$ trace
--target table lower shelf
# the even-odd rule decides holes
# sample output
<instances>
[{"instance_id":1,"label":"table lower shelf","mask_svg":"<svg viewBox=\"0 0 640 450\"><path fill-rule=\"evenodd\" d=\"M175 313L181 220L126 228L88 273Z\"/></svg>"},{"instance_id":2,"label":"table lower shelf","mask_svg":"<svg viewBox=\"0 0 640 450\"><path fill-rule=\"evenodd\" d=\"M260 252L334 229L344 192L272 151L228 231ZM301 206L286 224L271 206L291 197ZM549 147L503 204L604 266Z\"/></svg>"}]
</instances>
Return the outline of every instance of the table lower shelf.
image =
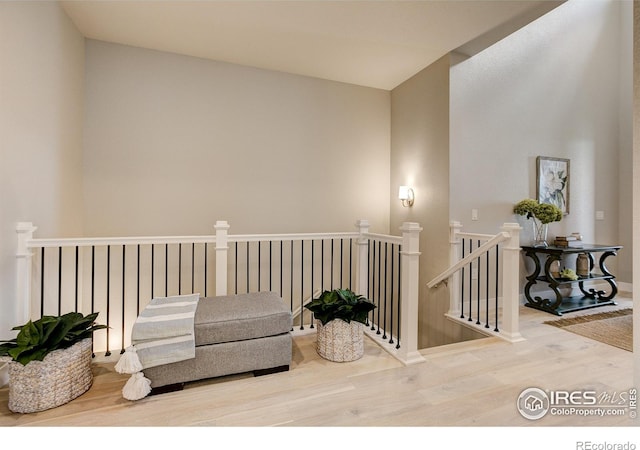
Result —
<instances>
[{"instance_id":1,"label":"table lower shelf","mask_svg":"<svg viewBox=\"0 0 640 450\"><path fill-rule=\"evenodd\" d=\"M565 312L566 313L603 306L608 305L616 305L617 303L612 299L605 300L583 296L575 296L571 297L565 297L560 305L555 309L534 303L526 302L525 306L547 312L561 317Z\"/></svg>"}]
</instances>

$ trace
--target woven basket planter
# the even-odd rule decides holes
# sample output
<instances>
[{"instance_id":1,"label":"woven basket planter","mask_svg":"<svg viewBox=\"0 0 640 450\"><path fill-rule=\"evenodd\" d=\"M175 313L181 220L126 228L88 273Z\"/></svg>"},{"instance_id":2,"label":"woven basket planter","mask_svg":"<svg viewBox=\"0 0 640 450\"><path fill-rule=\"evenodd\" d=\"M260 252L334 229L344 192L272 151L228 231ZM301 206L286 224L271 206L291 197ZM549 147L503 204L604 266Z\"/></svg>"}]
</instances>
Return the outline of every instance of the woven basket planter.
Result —
<instances>
[{"instance_id":1,"label":"woven basket planter","mask_svg":"<svg viewBox=\"0 0 640 450\"><path fill-rule=\"evenodd\" d=\"M342 320L337 319L329 322L325 325L316 320L317 332L317 351L320 356L328 360L336 362L345 362L357 360L363 356L364 352L364 337L363 324L355 321L348 323Z\"/></svg>"},{"instance_id":2,"label":"woven basket planter","mask_svg":"<svg viewBox=\"0 0 640 450\"><path fill-rule=\"evenodd\" d=\"M93 379L93 374L91 369L92 353L92 339L87 338L66 349L56 350L48 354L43 361L31 361L26 366L14 361L9 361L9 401L8 406L11 411L19 413L28 413L40 411L56 407L69 402L86 392L91 386Z\"/></svg>"}]
</instances>

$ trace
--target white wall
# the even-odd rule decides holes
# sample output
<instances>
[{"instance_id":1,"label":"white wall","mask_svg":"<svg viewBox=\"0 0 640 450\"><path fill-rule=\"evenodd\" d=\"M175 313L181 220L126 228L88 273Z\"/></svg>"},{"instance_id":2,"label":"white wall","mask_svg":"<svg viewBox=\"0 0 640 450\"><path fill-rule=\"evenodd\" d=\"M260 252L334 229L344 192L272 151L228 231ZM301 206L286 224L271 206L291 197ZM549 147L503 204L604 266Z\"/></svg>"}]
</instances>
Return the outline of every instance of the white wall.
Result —
<instances>
[{"instance_id":1,"label":"white wall","mask_svg":"<svg viewBox=\"0 0 640 450\"><path fill-rule=\"evenodd\" d=\"M166 53L89 40L86 49L86 119L84 133L85 219L86 235L211 234L216 220L229 220L232 233L353 231L355 220L366 217L377 231L387 232L389 220L389 159L390 119L389 92Z\"/></svg>"},{"instance_id":2,"label":"white wall","mask_svg":"<svg viewBox=\"0 0 640 450\"><path fill-rule=\"evenodd\" d=\"M462 222L466 229L481 232L495 232L503 222L520 221L524 226L522 241L529 242L531 225L512 213L513 205L522 198L535 198L535 160L538 155L571 159L570 214L560 222L550 225L549 236L580 231L588 241L606 244L621 244L625 247L618 257L618 276L621 281L631 282L631 228L619 226L620 206L629 207L632 173L619 169L628 165L630 160L630 126L620 127L621 113L629 115L630 106L621 106L621 97L632 95L630 78L621 74L621 66L629 68L631 62L621 59L621 41L631 39L630 28L621 26L621 14L630 14L630 2L609 0L577 1L570 0L497 44L453 67L451 73L451 218ZM595 211L605 211L605 221L595 221ZM479 221L471 222L472 208L479 210ZM624 58L631 58L627 47Z\"/></svg>"},{"instance_id":3,"label":"white wall","mask_svg":"<svg viewBox=\"0 0 640 450\"><path fill-rule=\"evenodd\" d=\"M0 236L0 339L14 338L15 334L9 330L18 323L16 304L16 222L31 221L38 226L37 235L41 237L78 235L82 234L82 126L84 59L84 39L55 2L4 2L0 3Z\"/></svg>"}]
</instances>

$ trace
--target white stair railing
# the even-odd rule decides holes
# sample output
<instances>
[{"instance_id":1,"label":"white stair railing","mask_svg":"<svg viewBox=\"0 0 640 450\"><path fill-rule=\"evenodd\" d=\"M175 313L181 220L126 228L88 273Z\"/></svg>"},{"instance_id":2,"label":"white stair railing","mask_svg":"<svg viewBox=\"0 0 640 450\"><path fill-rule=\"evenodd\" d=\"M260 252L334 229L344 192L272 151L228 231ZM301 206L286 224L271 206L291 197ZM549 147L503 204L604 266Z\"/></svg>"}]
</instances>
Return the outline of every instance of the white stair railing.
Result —
<instances>
[{"instance_id":1,"label":"white stair railing","mask_svg":"<svg viewBox=\"0 0 640 450\"><path fill-rule=\"evenodd\" d=\"M107 332L94 335L94 350L110 355L112 350L123 351L130 342L130 330L139 312L153 297L197 293L204 296L238 294L263 290L276 290L290 306L301 330L313 319L303 305L324 290L336 288L349 288L370 298L382 312L371 316L371 327L365 331L389 353L406 364L424 361L418 350L418 268L420 227L414 223L406 223L400 228L402 237L369 233L368 221L361 220L356 223L357 231L340 233L322 233L229 235L229 224L221 220L215 224L215 234L207 236L129 237L45 239L34 238L35 227L30 223L18 223L17 282L18 324L41 317L75 311L86 313L99 311L98 322L109 326Z\"/></svg>"},{"instance_id":2,"label":"white stair railing","mask_svg":"<svg viewBox=\"0 0 640 450\"><path fill-rule=\"evenodd\" d=\"M449 290L450 303L447 317L463 325L487 335L498 336L513 343L523 339L519 331L519 306L520 302L519 281L520 273L519 269L520 255L519 234L521 227L515 223L505 223L496 235L461 232L462 224L453 221L450 225L450 266L426 285L431 289L437 288L444 282Z\"/></svg>"}]
</instances>

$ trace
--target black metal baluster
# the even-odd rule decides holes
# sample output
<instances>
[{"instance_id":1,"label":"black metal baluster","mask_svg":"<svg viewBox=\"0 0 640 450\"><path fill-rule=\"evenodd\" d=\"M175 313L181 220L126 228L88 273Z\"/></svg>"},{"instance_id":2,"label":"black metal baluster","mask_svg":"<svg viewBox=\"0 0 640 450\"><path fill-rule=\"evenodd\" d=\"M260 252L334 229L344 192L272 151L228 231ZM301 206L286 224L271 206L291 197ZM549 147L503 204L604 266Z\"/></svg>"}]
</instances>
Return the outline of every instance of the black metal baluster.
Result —
<instances>
[{"instance_id":1,"label":"black metal baluster","mask_svg":"<svg viewBox=\"0 0 640 450\"><path fill-rule=\"evenodd\" d=\"M343 255L343 240L341 237L340 242L340 289L344 288L343 277L343 264L344 260Z\"/></svg>"},{"instance_id":2,"label":"black metal baluster","mask_svg":"<svg viewBox=\"0 0 640 450\"><path fill-rule=\"evenodd\" d=\"M40 317L44 316L45 291L45 247L42 247L41 252L41 284L40 288L41 292L41 306L40 304L41 310Z\"/></svg>"},{"instance_id":3,"label":"black metal baluster","mask_svg":"<svg viewBox=\"0 0 640 450\"><path fill-rule=\"evenodd\" d=\"M283 296L283 242L281 239L280 244L280 291L280 295Z\"/></svg>"},{"instance_id":4,"label":"black metal baluster","mask_svg":"<svg viewBox=\"0 0 640 450\"><path fill-rule=\"evenodd\" d=\"M168 267L169 263L168 261L169 249L168 244L169 243L165 244L165 296L168 296Z\"/></svg>"},{"instance_id":5,"label":"black metal baluster","mask_svg":"<svg viewBox=\"0 0 640 450\"><path fill-rule=\"evenodd\" d=\"M208 243L205 242L204 247L204 296L207 297L207 290L208 286L207 282L208 274Z\"/></svg>"},{"instance_id":6,"label":"black metal baluster","mask_svg":"<svg viewBox=\"0 0 640 450\"><path fill-rule=\"evenodd\" d=\"M381 320L380 321L381 307L381 280L381 241L378 241L378 291L377 295L378 299L378 310L377 325L377 329L376 334L381 334L380 330L380 326Z\"/></svg>"},{"instance_id":7,"label":"black metal baluster","mask_svg":"<svg viewBox=\"0 0 640 450\"><path fill-rule=\"evenodd\" d=\"M93 314L95 311L95 301L94 303L95 295L95 246L92 246L91 269L91 313ZM93 342L92 344L92 357L95 357L93 346Z\"/></svg>"},{"instance_id":8,"label":"black metal baluster","mask_svg":"<svg viewBox=\"0 0 640 450\"><path fill-rule=\"evenodd\" d=\"M383 327L383 334L382 338L386 340L387 320L387 274L388 248L388 244L389 243L385 242L384 265L384 304Z\"/></svg>"},{"instance_id":9,"label":"black metal baluster","mask_svg":"<svg viewBox=\"0 0 640 450\"><path fill-rule=\"evenodd\" d=\"M498 246L495 247L496 253L496 262L495 267L496 265L495 280L495 327L494 331L499 333L498 322L498 298L499 290L498 292L499 286L499 255Z\"/></svg>"},{"instance_id":10,"label":"black metal baluster","mask_svg":"<svg viewBox=\"0 0 640 450\"><path fill-rule=\"evenodd\" d=\"M62 247L59 247L58 258L58 315L59 317L62 313Z\"/></svg>"},{"instance_id":11,"label":"black metal baluster","mask_svg":"<svg viewBox=\"0 0 640 450\"><path fill-rule=\"evenodd\" d=\"M398 343L397 341L396 349L400 349L401 335L401 318L402 304L401 287L402 283L401 282L402 278L401 273L402 275L402 245L398 245L398 272L400 279L398 283L398 300L399 298L398 307L398 325L397 329L398 329L397 337Z\"/></svg>"},{"instance_id":12,"label":"black metal baluster","mask_svg":"<svg viewBox=\"0 0 640 450\"><path fill-rule=\"evenodd\" d=\"M371 286L372 275L371 264L371 240L367 238L367 287L366 298L371 300L371 293L373 290ZM366 325L369 326L369 314L367 314L367 321ZM373 312L369 313L373 316Z\"/></svg>"},{"instance_id":13,"label":"black metal baluster","mask_svg":"<svg viewBox=\"0 0 640 450\"><path fill-rule=\"evenodd\" d=\"M235 275L234 273L235 279L235 294L239 293L238 292L238 242L235 242Z\"/></svg>"},{"instance_id":14,"label":"black metal baluster","mask_svg":"<svg viewBox=\"0 0 640 450\"><path fill-rule=\"evenodd\" d=\"M192 258L191 259L191 265L192 275L191 279L192 285L191 290L191 294L195 294L195 243L192 243L192 247L191 254Z\"/></svg>"},{"instance_id":15,"label":"black metal baluster","mask_svg":"<svg viewBox=\"0 0 640 450\"><path fill-rule=\"evenodd\" d=\"M272 291L272 241L269 241L269 291Z\"/></svg>"},{"instance_id":16,"label":"black metal baluster","mask_svg":"<svg viewBox=\"0 0 640 450\"><path fill-rule=\"evenodd\" d=\"M248 240L246 243L246 292L249 293L250 291L250 243Z\"/></svg>"},{"instance_id":17,"label":"black metal baluster","mask_svg":"<svg viewBox=\"0 0 640 450\"><path fill-rule=\"evenodd\" d=\"M330 284L332 291L334 288L334 284L333 280L334 276L334 239L331 239L331 263Z\"/></svg>"},{"instance_id":18,"label":"black metal baluster","mask_svg":"<svg viewBox=\"0 0 640 450\"><path fill-rule=\"evenodd\" d=\"M465 271L464 266L461 269L461 278L460 276L461 284L461 292L460 297L461 313L460 318L464 318L464 282L465 284L464 271ZM465 243L464 239L461 239L462 249L462 258L460 259L464 259L465 255Z\"/></svg>"},{"instance_id":19,"label":"black metal baluster","mask_svg":"<svg viewBox=\"0 0 640 450\"><path fill-rule=\"evenodd\" d=\"M137 304L136 311L136 317L139 315L140 311L140 299L141 295L140 288L141 290L140 275L140 271L141 267L140 260L140 244L138 244L137 247L137 291L136 306Z\"/></svg>"},{"instance_id":20,"label":"black metal baluster","mask_svg":"<svg viewBox=\"0 0 640 450\"><path fill-rule=\"evenodd\" d=\"M481 269L481 261L480 256L478 256L477 261L477 275L476 273L477 281L477 316L476 325L480 325L481 323L479 318L480 314L480 302L481 280L480 273L479 273ZM478 248L479 248L481 244L480 240L478 240L477 245L478 243Z\"/></svg>"},{"instance_id":21,"label":"black metal baluster","mask_svg":"<svg viewBox=\"0 0 640 450\"><path fill-rule=\"evenodd\" d=\"M126 295L125 291L126 255L126 247L124 244L122 247L122 319L121 342L121 350L120 354L123 354L125 350L125 301Z\"/></svg>"},{"instance_id":22,"label":"black metal baluster","mask_svg":"<svg viewBox=\"0 0 640 450\"><path fill-rule=\"evenodd\" d=\"M261 289L261 241L258 241L257 246L258 244L258 254L257 271L258 275L257 280L258 282L257 289L259 293Z\"/></svg>"},{"instance_id":23,"label":"black metal baluster","mask_svg":"<svg viewBox=\"0 0 640 450\"><path fill-rule=\"evenodd\" d=\"M75 299L74 297L75 303L75 312L78 312L79 300L79 289L78 285L79 279L79 246L76 246L75 249Z\"/></svg>"},{"instance_id":24,"label":"black metal baluster","mask_svg":"<svg viewBox=\"0 0 640 450\"><path fill-rule=\"evenodd\" d=\"M311 300L315 299L314 298L314 269L315 264L314 257L315 249L314 251L315 245L315 241L311 239L311 286L310 290L311 294ZM313 313L310 318L310 328L314 329L314 326Z\"/></svg>"},{"instance_id":25,"label":"black metal baluster","mask_svg":"<svg viewBox=\"0 0 640 450\"><path fill-rule=\"evenodd\" d=\"M300 300L300 330L304 330L304 240L301 240L301 263L300 267L301 275L301 284L300 291L301 295Z\"/></svg>"},{"instance_id":26,"label":"black metal baluster","mask_svg":"<svg viewBox=\"0 0 640 450\"><path fill-rule=\"evenodd\" d=\"M372 299L371 299L374 304L376 303L376 295L375 297L376 289L376 280L375 276L376 264L376 247L374 240L372 246L373 250L372 254L371 277L371 285ZM371 331L375 330L375 310L373 310L372 312L371 327Z\"/></svg>"},{"instance_id":27,"label":"black metal baluster","mask_svg":"<svg viewBox=\"0 0 640 450\"><path fill-rule=\"evenodd\" d=\"M473 261L470 261L469 266L469 316L468 321L472 321L472 314L473 316L472 307L472 296L473 286L472 282L473 274ZM473 248L473 242L470 238L469 241L469 252L471 255Z\"/></svg>"},{"instance_id":28,"label":"black metal baluster","mask_svg":"<svg viewBox=\"0 0 640 450\"><path fill-rule=\"evenodd\" d=\"M485 328L489 328L489 279L490 273L489 266L490 262L489 257L489 249L486 254L486 280L485 278L486 285L485 289L486 293L485 308L486 310L485 315L486 319Z\"/></svg>"},{"instance_id":29,"label":"black metal baluster","mask_svg":"<svg viewBox=\"0 0 640 450\"><path fill-rule=\"evenodd\" d=\"M350 237L349 242L349 290L353 290L352 280L353 274L353 262L352 258L353 246L353 241Z\"/></svg>"},{"instance_id":30,"label":"black metal baluster","mask_svg":"<svg viewBox=\"0 0 640 450\"><path fill-rule=\"evenodd\" d=\"M154 296L154 272L155 264L154 259L155 261L155 254L154 256L155 250L155 246L153 243L151 246L151 297L153 300Z\"/></svg>"},{"instance_id":31,"label":"black metal baluster","mask_svg":"<svg viewBox=\"0 0 640 450\"><path fill-rule=\"evenodd\" d=\"M324 274L325 270L324 257L324 245L325 241L324 238L321 242L321 290L324 291Z\"/></svg>"},{"instance_id":32,"label":"black metal baluster","mask_svg":"<svg viewBox=\"0 0 640 450\"><path fill-rule=\"evenodd\" d=\"M293 310L294 294L293 290L294 270L293 264L294 258L294 242L292 239L290 242L290 305L292 312Z\"/></svg>"},{"instance_id":33,"label":"black metal baluster","mask_svg":"<svg viewBox=\"0 0 640 450\"><path fill-rule=\"evenodd\" d=\"M394 282L395 274L394 270L395 250L395 244L391 243L391 266L390 289L390 300L391 304L390 317L390 335L389 343L392 344L394 343L393 336L393 317L394 295Z\"/></svg>"},{"instance_id":34,"label":"black metal baluster","mask_svg":"<svg viewBox=\"0 0 640 450\"><path fill-rule=\"evenodd\" d=\"M106 294L107 305L106 306L107 310L106 315L107 315L106 322L106 327L107 325L106 332L107 336L106 337L106 349L105 356L111 356L110 347L109 331L110 329L109 325L110 321L110 253L111 247L107 245L107 272L106 281L107 285Z\"/></svg>"},{"instance_id":35,"label":"black metal baluster","mask_svg":"<svg viewBox=\"0 0 640 450\"><path fill-rule=\"evenodd\" d=\"M181 290L182 282L181 284L182 266L182 243L179 243L178 248L178 295L181 295L182 291Z\"/></svg>"}]
</instances>

